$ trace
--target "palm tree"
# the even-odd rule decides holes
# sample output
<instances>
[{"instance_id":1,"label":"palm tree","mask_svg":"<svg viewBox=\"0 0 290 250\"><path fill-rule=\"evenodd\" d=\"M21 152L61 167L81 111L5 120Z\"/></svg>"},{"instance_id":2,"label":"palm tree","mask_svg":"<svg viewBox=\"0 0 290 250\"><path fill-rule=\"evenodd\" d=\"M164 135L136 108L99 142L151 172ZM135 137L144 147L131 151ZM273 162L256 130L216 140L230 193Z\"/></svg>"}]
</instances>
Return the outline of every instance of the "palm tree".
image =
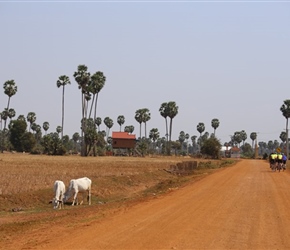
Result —
<instances>
[{"instance_id":1,"label":"palm tree","mask_svg":"<svg viewBox=\"0 0 290 250\"><path fill-rule=\"evenodd\" d=\"M168 108L168 106L166 102L162 103L160 108L159 109L160 115L165 118L166 128L166 138L168 142L168 125L167 118L169 113Z\"/></svg>"},{"instance_id":2,"label":"palm tree","mask_svg":"<svg viewBox=\"0 0 290 250\"><path fill-rule=\"evenodd\" d=\"M145 108L143 109L142 110L142 122L144 123L145 127L145 140L147 137L147 120L148 122L151 118L151 115L149 111L149 109Z\"/></svg>"},{"instance_id":3,"label":"palm tree","mask_svg":"<svg viewBox=\"0 0 290 250\"><path fill-rule=\"evenodd\" d=\"M75 144L75 150L77 153L77 142L79 141L80 137L79 133L75 132L77 133L74 133L72 138Z\"/></svg>"},{"instance_id":4,"label":"palm tree","mask_svg":"<svg viewBox=\"0 0 290 250\"><path fill-rule=\"evenodd\" d=\"M114 124L112 119L108 117L105 117L104 122L105 126L106 124L107 130L106 135L107 133L107 138L108 138L111 127L112 129L113 124Z\"/></svg>"},{"instance_id":5,"label":"palm tree","mask_svg":"<svg viewBox=\"0 0 290 250\"><path fill-rule=\"evenodd\" d=\"M143 121L142 113L142 109L138 109L135 113L135 119L140 125L140 140L141 138L141 125Z\"/></svg>"},{"instance_id":6,"label":"palm tree","mask_svg":"<svg viewBox=\"0 0 290 250\"><path fill-rule=\"evenodd\" d=\"M17 119L17 120L21 120L26 122L26 119L24 115L19 115Z\"/></svg>"},{"instance_id":7,"label":"palm tree","mask_svg":"<svg viewBox=\"0 0 290 250\"><path fill-rule=\"evenodd\" d=\"M240 131L237 131L235 132L233 138L234 136L234 142L237 143L240 148L240 144L242 141L242 136Z\"/></svg>"},{"instance_id":8,"label":"palm tree","mask_svg":"<svg viewBox=\"0 0 290 250\"><path fill-rule=\"evenodd\" d=\"M62 133L62 127L61 126L57 126L56 131L58 134Z\"/></svg>"},{"instance_id":9,"label":"palm tree","mask_svg":"<svg viewBox=\"0 0 290 250\"><path fill-rule=\"evenodd\" d=\"M102 122L102 119L99 117L98 116L95 120L95 123L98 127L98 131L100 131L100 126Z\"/></svg>"},{"instance_id":10,"label":"palm tree","mask_svg":"<svg viewBox=\"0 0 290 250\"><path fill-rule=\"evenodd\" d=\"M94 121L96 118L97 104L99 92L101 91L105 84L106 78L103 73L104 72L97 71L96 73L91 76L91 80L89 86L89 91L93 94L93 98L90 111L89 117L91 117L91 114L93 105L94 103Z\"/></svg>"},{"instance_id":11,"label":"palm tree","mask_svg":"<svg viewBox=\"0 0 290 250\"><path fill-rule=\"evenodd\" d=\"M286 132L282 131L280 134L279 138L281 139L283 145L283 149L285 145L284 146L287 136Z\"/></svg>"},{"instance_id":12,"label":"palm tree","mask_svg":"<svg viewBox=\"0 0 290 250\"><path fill-rule=\"evenodd\" d=\"M10 120L17 115L16 114L16 113L14 109L12 108L10 108L8 112L8 116Z\"/></svg>"},{"instance_id":13,"label":"palm tree","mask_svg":"<svg viewBox=\"0 0 290 250\"><path fill-rule=\"evenodd\" d=\"M62 127L63 129L64 127L64 100L65 86L69 84L71 84L69 77L65 75L61 75L57 81L57 83L56 83L58 88L60 88L62 86L63 89L62 94ZM62 128L61 134L61 140L63 137L63 130Z\"/></svg>"},{"instance_id":14,"label":"palm tree","mask_svg":"<svg viewBox=\"0 0 290 250\"><path fill-rule=\"evenodd\" d=\"M179 108L174 101L170 101L170 103L169 101L167 105L168 107L168 117L170 118L169 135L169 141L171 141L172 134L172 130L173 118L175 118L175 117L178 113L178 108Z\"/></svg>"},{"instance_id":15,"label":"palm tree","mask_svg":"<svg viewBox=\"0 0 290 250\"><path fill-rule=\"evenodd\" d=\"M179 135L178 141L179 140L181 147L181 151L183 149L182 145L183 147L183 143L185 140L185 132L183 131L181 131Z\"/></svg>"},{"instance_id":16,"label":"palm tree","mask_svg":"<svg viewBox=\"0 0 290 250\"><path fill-rule=\"evenodd\" d=\"M11 97L17 93L17 87L14 80L9 80L5 82L3 86L4 90L4 92L8 97L7 110L9 110L10 102ZM5 119L4 126L4 130L6 127L6 121Z\"/></svg>"},{"instance_id":17,"label":"palm tree","mask_svg":"<svg viewBox=\"0 0 290 250\"><path fill-rule=\"evenodd\" d=\"M243 141L243 147L245 143L245 141L247 138L247 134L243 129L240 133L242 141Z\"/></svg>"},{"instance_id":18,"label":"palm tree","mask_svg":"<svg viewBox=\"0 0 290 250\"><path fill-rule=\"evenodd\" d=\"M134 126L132 125L128 125L130 126L125 126L124 131L129 133L132 134L134 130Z\"/></svg>"},{"instance_id":19,"label":"palm tree","mask_svg":"<svg viewBox=\"0 0 290 250\"><path fill-rule=\"evenodd\" d=\"M286 119L286 153L288 159L289 156L289 140L288 136L289 138L288 129L288 119L290 116L290 99L286 99L288 100L284 100L284 102L281 107L280 110L282 113L282 114Z\"/></svg>"},{"instance_id":20,"label":"palm tree","mask_svg":"<svg viewBox=\"0 0 290 250\"><path fill-rule=\"evenodd\" d=\"M252 140L252 149L254 149L254 141L255 141L257 137L257 133L256 132L252 132L250 135L250 139Z\"/></svg>"},{"instance_id":21,"label":"palm tree","mask_svg":"<svg viewBox=\"0 0 290 250\"><path fill-rule=\"evenodd\" d=\"M153 142L153 147L155 152L156 146L156 142L158 139L160 135L160 134L157 128L153 128L150 130L149 137Z\"/></svg>"},{"instance_id":22,"label":"palm tree","mask_svg":"<svg viewBox=\"0 0 290 250\"><path fill-rule=\"evenodd\" d=\"M29 133L32 125L36 120L36 114L33 112L29 112L26 118L29 123L30 123L29 131Z\"/></svg>"},{"instance_id":23,"label":"palm tree","mask_svg":"<svg viewBox=\"0 0 290 250\"><path fill-rule=\"evenodd\" d=\"M188 156L188 140L190 136L187 132L185 135L186 143L186 150Z\"/></svg>"},{"instance_id":24,"label":"palm tree","mask_svg":"<svg viewBox=\"0 0 290 250\"><path fill-rule=\"evenodd\" d=\"M203 131L204 133L205 127L204 123L200 122L199 122L197 126L197 130L200 134L199 142L199 146L201 149L201 138Z\"/></svg>"},{"instance_id":25,"label":"palm tree","mask_svg":"<svg viewBox=\"0 0 290 250\"><path fill-rule=\"evenodd\" d=\"M122 126L125 122L125 117L123 115L119 115L117 119L117 123L118 123L120 127L120 132L122 127Z\"/></svg>"},{"instance_id":26,"label":"palm tree","mask_svg":"<svg viewBox=\"0 0 290 250\"><path fill-rule=\"evenodd\" d=\"M79 65L77 70L74 74L75 81L77 82L81 91L82 114L81 125L82 129L81 130L81 138L84 138L83 134L87 135L86 134L87 106L87 101L89 98L89 93L88 86L90 82L90 73L87 71L88 69L86 65ZM82 156L86 156L86 144L84 139L82 142L82 147L81 154Z\"/></svg>"},{"instance_id":27,"label":"palm tree","mask_svg":"<svg viewBox=\"0 0 290 250\"><path fill-rule=\"evenodd\" d=\"M214 129L214 137L215 135L216 129L218 128L220 123L218 119L216 118L214 118L213 120L212 118L211 125Z\"/></svg>"},{"instance_id":28,"label":"palm tree","mask_svg":"<svg viewBox=\"0 0 290 250\"><path fill-rule=\"evenodd\" d=\"M47 135L47 130L48 130L50 125L49 122L47 122L47 121L43 123L43 128L45 131L45 135Z\"/></svg>"}]
</instances>

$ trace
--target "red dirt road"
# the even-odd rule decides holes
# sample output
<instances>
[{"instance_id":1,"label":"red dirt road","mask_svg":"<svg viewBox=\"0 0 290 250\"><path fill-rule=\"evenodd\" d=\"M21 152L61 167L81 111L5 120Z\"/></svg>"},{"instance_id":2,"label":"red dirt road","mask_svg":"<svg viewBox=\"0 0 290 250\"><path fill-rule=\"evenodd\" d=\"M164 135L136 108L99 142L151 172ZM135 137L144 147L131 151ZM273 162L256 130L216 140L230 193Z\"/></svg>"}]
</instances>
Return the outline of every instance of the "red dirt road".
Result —
<instances>
[{"instance_id":1,"label":"red dirt road","mask_svg":"<svg viewBox=\"0 0 290 250\"><path fill-rule=\"evenodd\" d=\"M29 245L28 249L264 249L290 249L290 169L283 172L271 172L268 164L261 160L243 160L236 165L216 172L169 194L149 201L141 203L113 215L97 221L93 221L79 227L71 227L68 222L47 230L44 238L39 239L35 238L38 234L34 234L33 245Z\"/></svg>"}]
</instances>

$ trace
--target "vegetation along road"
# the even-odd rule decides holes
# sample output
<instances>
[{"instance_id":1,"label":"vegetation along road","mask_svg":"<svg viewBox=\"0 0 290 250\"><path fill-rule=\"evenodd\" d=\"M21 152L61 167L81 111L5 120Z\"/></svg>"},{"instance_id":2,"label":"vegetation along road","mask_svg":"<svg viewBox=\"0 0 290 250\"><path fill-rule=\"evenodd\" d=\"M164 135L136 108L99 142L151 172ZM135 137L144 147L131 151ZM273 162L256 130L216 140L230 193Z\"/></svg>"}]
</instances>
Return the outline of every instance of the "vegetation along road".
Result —
<instances>
[{"instance_id":1,"label":"vegetation along road","mask_svg":"<svg viewBox=\"0 0 290 250\"><path fill-rule=\"evenodd\" d=\"M51 227L43 226L42 230L36 230L19 238L19 241L14 243L15 248L49 249L290 249L290 178L289 169L284 172L271 172L267 162L260 160L242 160L232 167L221 169L208 176L162 196L135 204L124 209L119 209L107 214L102 218L95 218L75 225L72 214L71 219L67 216L55 223ZM27 245L22 245L25 240Z\"/></svg>"}]
</instances>

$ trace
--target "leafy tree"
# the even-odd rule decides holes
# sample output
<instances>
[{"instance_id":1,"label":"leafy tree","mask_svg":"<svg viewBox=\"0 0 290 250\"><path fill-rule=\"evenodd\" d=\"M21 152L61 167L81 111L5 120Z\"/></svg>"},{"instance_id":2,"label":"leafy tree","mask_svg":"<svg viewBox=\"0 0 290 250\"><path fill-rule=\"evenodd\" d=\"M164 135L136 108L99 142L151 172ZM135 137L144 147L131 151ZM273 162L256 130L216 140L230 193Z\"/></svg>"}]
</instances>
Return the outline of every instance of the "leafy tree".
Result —
<instances>
[{"instance_id":1,"label":"leafy tree","mask_svg":"<svg viewBox=\"0 0 290 250\"><path fill-rule=\"evenodd\" d=\"M249 143L245 143L241 148L242 148L243 154L244 157L251 158L254 156L254 152L253 149Z\"/></svg>"},{"instance_id":2,"label":"leafy tree","mask_svg":"<svg viewBox=\"0 0 290 250\"><path fill-rule=\"evenodd\" d=\"M181 146L182 146L184 141L185 141L185 132L183 131L181 131L179 135L178 141L179 140Z\"/></svg>"},{"instance_id":3,"label":"leafy tree","mask_svg":"<svg viewBox=\"0 0 290 250\"><path fill-rule=\"evenodd\" d=\"M204 141L201 148L201 153L210 156L214 159L218 159L220 156L221 143L220 142L216 137L210 137L210 138Z\"/></svg>"},{"instance_id":4,"label":"leafy tree","mask_svg":"<svg viewBox=\"0 0 290 250\"><path fill-rule=\"evenodd\" d=\"M57 81L56 84L58 88L62 87L62 126L60 127L64 128L64 100L65 86L69 84L71 84L69 77L65 75L61 75ZM63 138L63 130L62 128L61 134L61 138Z\"/></svg>"},{"instance_id":5,"label":"leafy tree","mask_svg":"<svg viewBox=\"0 0 290 250\"><path fill-rule=\"evenodd\" d=\"M215 135L216 129L219 127L220 123L218 119L216 118L214 118L213 120L212 118L211 125L214 129L214 137Z\"/></svg>"},{"instance_id":6,"label":"leafy tree","mask_svg":"<svg viewBox=\"0 0 290 250\"><path fill-rule=\"evenodd\" d=\"M119 115L117 119L117 123L118 123L120 127L120 132L122 128L122 126L125 122L125 117L123 115Z\"/></svg>"},{"instance_id":7,"label":"leafy tree","mask_svg":"<svg viewBox=\"0 0 290 250\"><path fill-rule=\"evenodd\" d=\"M15 120L10 122L10 141L14 149L18 152L23 152L24 150L22 139L24 135L26 132L27 124L25 121L21 120Z\"/></svg>"},{"instance_id":8,"label":"leafy tree","mask_svg":"<svg viewBox=\"0 0 290 250\"><path fill-rule=\"evenodd\" d=\"M281 111L283 116L285 117L286 121L286 153L288 159L289 156L289 141L288 137L289 139L288 128L288 120L290 117L290 99L286 99L288 100L284 100L284 102L280 108L280 112Z\"/></svg>"}]
</instances>

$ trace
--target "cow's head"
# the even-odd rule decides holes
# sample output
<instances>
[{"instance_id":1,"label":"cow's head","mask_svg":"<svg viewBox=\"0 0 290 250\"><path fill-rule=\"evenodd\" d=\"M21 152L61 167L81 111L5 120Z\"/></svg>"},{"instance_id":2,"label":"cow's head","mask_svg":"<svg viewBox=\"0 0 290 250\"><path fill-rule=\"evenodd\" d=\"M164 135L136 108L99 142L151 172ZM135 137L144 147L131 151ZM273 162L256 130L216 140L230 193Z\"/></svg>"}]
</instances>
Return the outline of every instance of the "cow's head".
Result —
<instances>
[{"instance_id":1,"label":"cow's head","mask_svg":"<svg viewBox=\"0 0 290 250\"><path fill-rule=\"evenodd\" d=\"M59 200L55 198L53 198L52 202L54 210L55 209L59 208L59 207L63 201L61 200Z\"/></svg>"}]
</instances>

